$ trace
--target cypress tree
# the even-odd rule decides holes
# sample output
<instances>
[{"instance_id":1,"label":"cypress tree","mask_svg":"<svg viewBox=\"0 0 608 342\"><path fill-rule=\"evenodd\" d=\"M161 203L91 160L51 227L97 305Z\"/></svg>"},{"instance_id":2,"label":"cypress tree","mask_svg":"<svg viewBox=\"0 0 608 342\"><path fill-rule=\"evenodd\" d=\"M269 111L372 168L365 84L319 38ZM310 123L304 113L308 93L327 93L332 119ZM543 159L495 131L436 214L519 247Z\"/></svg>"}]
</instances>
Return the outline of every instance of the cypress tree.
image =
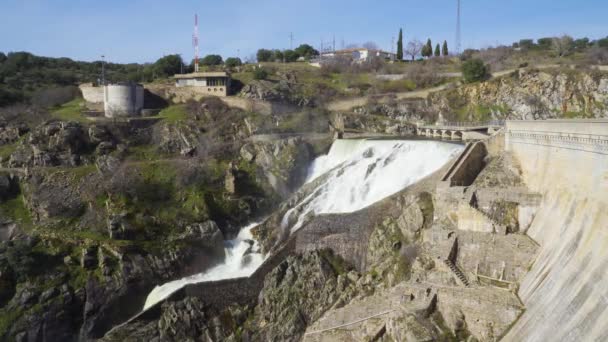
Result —
<instances>
[{"instance_id":1,"label":"cypress tree","mask_svg":"<svg viewBox=\"0 0 608 342\"><path fill-rule=\"evenodd\" d=\"M431 57L433 53L432 43L431 42L430 37L427 41L427 42L422 51L422 56L425 57Z\"/></svg>"},{"instance_id":2,"label":"cypress tree","mask_svg":"<svg viewBox=\"0 0 608 342\"><path fill-rule=\"evenodd\" d=\"M440 55L440 45L441 44L437 43L434 51L434 55L435 57L439 57Z\"/></svg>"},{"instance_id":3,"label":"cypress tree","mask_svg":"<svg viewBox=\"0 0 608 342\"><path fill-rule=\"evenodd\" d=\"M397 60L399 61L403 60L403 34L402 29L400 29L399 34L399 36L397 44Z\"/></svg>"},{"instance_id":4,"label":"cypress tree","mask_svg":"<svg viewBox=\"0 0 608 342\"><path fill-rule=\"evenodd\" d=\"M444 40L442 50L442 54L445 58L446 55L447 57L449 53L448 48L447 41Z\"/></svg>"}]
</instances>

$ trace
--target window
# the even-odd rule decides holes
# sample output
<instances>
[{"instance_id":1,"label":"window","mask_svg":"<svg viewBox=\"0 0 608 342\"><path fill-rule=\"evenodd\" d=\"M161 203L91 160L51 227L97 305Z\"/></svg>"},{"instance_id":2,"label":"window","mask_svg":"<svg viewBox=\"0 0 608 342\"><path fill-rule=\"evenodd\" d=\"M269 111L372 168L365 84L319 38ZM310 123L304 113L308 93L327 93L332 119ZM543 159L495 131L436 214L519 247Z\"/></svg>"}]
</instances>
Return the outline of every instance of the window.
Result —
<instances>
[{"instance_id":1,"label":"window","mask_svg":"<svg viewBox=\"0 0 608 342\"><path fill-rule=\"evenodd\" d=\"M210 86L224 86L226 82L225 78L207 78L207 85Z\"/></svg>"}]
</instances>

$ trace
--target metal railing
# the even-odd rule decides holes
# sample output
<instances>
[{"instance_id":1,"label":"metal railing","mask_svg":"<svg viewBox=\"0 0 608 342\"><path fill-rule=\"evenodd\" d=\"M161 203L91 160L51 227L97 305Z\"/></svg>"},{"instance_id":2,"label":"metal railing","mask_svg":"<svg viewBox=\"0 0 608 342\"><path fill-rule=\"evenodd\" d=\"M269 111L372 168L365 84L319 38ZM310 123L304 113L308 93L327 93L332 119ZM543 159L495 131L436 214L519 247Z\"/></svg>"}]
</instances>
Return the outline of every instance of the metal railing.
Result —
<instances>
[{"instance_id":1,"label":"metal railing","mask_svg":"<svg viewBox=\"0 0 608 342\"><path fill-rule=\"evenodd\" d=\"M491 121L469 122L453 122L437 123L433 125L422 125L421 127L463 127L497 126L502 127L506 124L504 120L493 120Z\"/></svg>"}]
</instances>

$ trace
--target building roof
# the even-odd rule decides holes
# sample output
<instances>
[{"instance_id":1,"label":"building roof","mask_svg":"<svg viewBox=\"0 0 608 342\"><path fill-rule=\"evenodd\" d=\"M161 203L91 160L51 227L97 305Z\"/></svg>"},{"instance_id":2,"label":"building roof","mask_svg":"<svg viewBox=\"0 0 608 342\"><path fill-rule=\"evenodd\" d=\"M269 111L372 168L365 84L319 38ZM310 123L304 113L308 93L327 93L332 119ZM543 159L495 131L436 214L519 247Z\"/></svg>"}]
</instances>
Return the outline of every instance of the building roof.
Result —
<instances>
[{"instance_id":1,"label":"building roof","mask_svg":"<svg viewBox=\"0 0 608 342\"><path fill-rule=\"evenodd\" d=\"M227 77L231 76L228 73L224 72L197 72L199 73L181 74L174 75L174 78L179 79L201 78L212 77Z\"/></svg>"}]
</instances>

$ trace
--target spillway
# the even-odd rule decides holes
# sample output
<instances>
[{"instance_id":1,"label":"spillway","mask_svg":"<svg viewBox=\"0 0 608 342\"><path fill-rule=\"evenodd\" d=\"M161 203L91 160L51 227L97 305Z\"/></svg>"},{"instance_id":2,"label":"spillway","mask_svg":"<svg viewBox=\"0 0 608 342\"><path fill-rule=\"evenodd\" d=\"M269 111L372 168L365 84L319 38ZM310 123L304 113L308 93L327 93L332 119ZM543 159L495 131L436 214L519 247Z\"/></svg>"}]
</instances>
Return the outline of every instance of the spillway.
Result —
<instances>
[{"instance_id":1,"label":"spillway","mask_svg":"<svg viewBox=\"0 0 608 342\"><path fill-rule=\"evenodd\" d=\"M305 218L312 214L337 213L348 213L364 208L401 190L437 170L463 149L462 145L432 141L378 140L337 140L332 146L328 154L317 158L310 167L308 181L312 181L324 174L323 181L307 196L285 214L284 221L290 224L293 233L302 226ZM253 224L242 229L236 239L226 242L226 258L225 262L205 272L166 283L155 288L147 297L144 310L163 300L186 285L232 278L246 277L252 274L264 261L264 257L259 251L259 247L251 235L251 231L257 224Z\"/></svg>"},{"instance_id":2,"label":"spillway","mask_svg":"<svg viewBox=\"0 0 608 342\"><path fill-rule=\"evenodd\" d=\"M398 140L338 140L332 146L328 155L317 158L309 171L309 182L324 174L324 179L311 194L287 212L283 219L284 230L288 228L293 232L300 228L310 214L350 213L364 208L397 192L425 177L437 170L462 151L463 145L433 141Z\"/></svg>"}]
</instances>

